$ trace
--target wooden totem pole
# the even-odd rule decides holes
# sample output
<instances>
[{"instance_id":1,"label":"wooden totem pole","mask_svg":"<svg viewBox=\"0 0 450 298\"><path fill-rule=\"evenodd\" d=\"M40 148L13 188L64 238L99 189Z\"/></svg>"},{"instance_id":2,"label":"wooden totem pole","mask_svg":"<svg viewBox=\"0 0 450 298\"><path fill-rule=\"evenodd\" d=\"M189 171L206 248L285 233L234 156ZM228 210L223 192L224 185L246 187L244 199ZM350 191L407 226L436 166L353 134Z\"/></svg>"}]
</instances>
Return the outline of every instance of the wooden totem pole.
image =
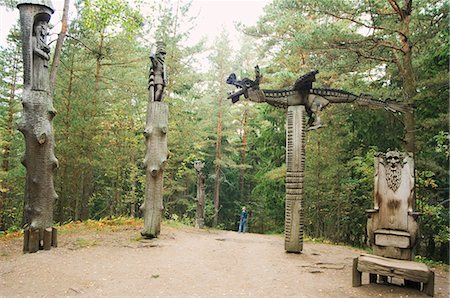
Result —
<instances>
[{"instance_id":1,"label":"wooden totem pole","mask_svg":"<svg viewBox=\"0 0 450 298\"><path fill-rule=\"evenodd\" d=\"M146 169L145 198L143 205L139 208L143 211L144 217L144 228L141 235L147 238L153 238L159 236L162 217L163 205L163 173L165 165L167 161L168 151L167 146L168 118L169 112L167 104L162 101L166 84L165 59L166 52L164 43L158 41L156 52L150 56L151 63L149 75L149 82L148 86L149 94L147 112L146 126L144 131L146 147L146 154L143 163Z\"/></svg>"},{"instance_id":2,"label":"wooden totem pole","mask_svg":"<svg viewBox=\"0 0 450 298\"><path fill-rule=\"evenodd\" d=\"M203 228L204 226L204 214L205 192L205 176L202 171L203 167L204 167L204 163L200 161L195 161L194 164L194 168L196 169L197 175L197 198L196 196L197 203L196 216L196 220L195 224L196 228Z\"/></svg>"},{"instance_id":3,"label":"wooden totem pole","mask_svg":"<svg viewBox=\"0 0 450 298\"><path fill-rule=\"evenodd\" d=\"M57 196L54 187L53 178L54 170L58 167L58 162L54 154L54 139L52 121L56 114L49 85L49 71L50 49L47 42L49 20L54 11L52 4L49 0L29 0L19 2L17 6L20 11L21 37L24 71L24 85L22 97L23 112L19 123L18 128L24 135L26 147L22 163L26 169L26 176L24 206L24 239L23 252L35 252L40 249L49 250L52 246L57 247L57 235L56 230L53 226L53 204Z\"/></svg>"},{"instance_id":4,"label":"wooden totem pole","mask_svg":"<svg viewBox=\"0 0 450 298\"><path fill-rule=\"evenodd\" d=\"M239 101L241 95L251 101L259 103L267 103L278 108L287 109L286 154L286 162L287 166L286 181L285 224L285 251L299 253L303 248L304 209L303 202L304 187L305 135L307 125L309 130L321 127L319 112L330 103L347 103L354 102L359 104L385 108L392 111L407 111L408 107L395 102L375 100L365 95L358 96L343 90L323 88L311 88L318 70L314 70L298 78L294 85L290 88L275 90L267 90L259 88L261 77L259 67L255 67L256 76L255 80L245 78L239 81L234 73L229 76L226 82L238 88L238 90L227 97L234 103ZM310 120L306 123L306 113Z\"/></svg>"}]
</instances>

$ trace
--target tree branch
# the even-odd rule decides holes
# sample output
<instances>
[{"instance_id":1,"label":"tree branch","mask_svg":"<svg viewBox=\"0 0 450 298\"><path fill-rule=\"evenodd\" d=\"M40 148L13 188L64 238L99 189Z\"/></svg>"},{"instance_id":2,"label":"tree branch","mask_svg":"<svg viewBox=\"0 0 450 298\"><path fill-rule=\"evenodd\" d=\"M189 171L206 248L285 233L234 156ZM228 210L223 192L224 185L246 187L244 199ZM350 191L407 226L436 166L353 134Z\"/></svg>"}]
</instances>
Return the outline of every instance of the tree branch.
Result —
<instances>
[{"instance_id":1,"label":"tree branch","mask_svg":"<svg viewBox=\"0 0 450 298\"><path fill-rule=\"evenodd\" d=\"M343 15L339 15L326 11L313 11L316 13L323 14L342 20L347 20L354 23L367 28L369 29L386 31L388 32L395 33L405 36L403 35L405 34L398 30L395 30L380 26L372 25L367 24L361 21L357 20L352 17L350 17Z\"/></svg>"},{"instance_id":2,"label":"tree branch","mask_svg":"<svg viewBox=\"0 0 450 298\"><path fill-rule=\"evenodd\" d=\"M69 0L64 0L63 13L61 23L61 32L59 33L57 41L53 58L53 61L50 73L50 93L53 94L55 86L56 79L59 66L63 43L67 33L68 25L68 16L69 4Z\"/></svg>"},{"instance_id":3,"label":"tree branch","mask_svg":"<svg viewBox=\"0 0 450 298\"><path fill-rule=\"evenodd\" d=\"M72 39L79 43L88 50L92 52L92 53L96 53L97 55L98 51L92 49L84 43L84 42L77 38L71 35L67 35L67 37Z\"/></svg>"},{"instance_id":4,"label":"tree branch","mask_svg":"<svg viewBox=\"0 0 450 298\"><path fill-rule=\"evenodd\" d=\"M358 56L362 58L371 60L383 62L388 63L396 63L395 59L391 59L380 57L378 57L372 56L362 52L359 47L358 49L354 48L347 47L337 46L337 48L344 49L354 53Z\"/></svg>"},{"instance_id":5,"label":"tree branch","mask_svg":"<svg viewBox=\"0 0 450 298\"><path fill-rule=\"evenodd\" d=\"M404 53L403 49L399 47L398 47L391 43L387 41L372 39L374 43L374 47L371 49L378 47L382 47L387 48Z\"/></svg>"},{"instance_id":6,"label":"tree branch","mask_svg":"<svg viewBox=\"0 0 450 298\"><path fill-rule=\"evenodd\" d=\"M139 58L137 59L136 59L128 61L112 63L102 63L102 66L126 66L130 64L140 62L145 60L146 62L147 58Z\"/></svg>"},{"instance_id":7,"label":"tree branch","mask_svg":"<svg viewBox=\"0 0 450 298\"><path fill-rule=\"evenodd\" d=\"M395 1L397 0L388 0L388 2L396 13L397 13L402 21L404 18L404 14L402 10L399 6L397 2Z\"/></svg>"}]
</instances>

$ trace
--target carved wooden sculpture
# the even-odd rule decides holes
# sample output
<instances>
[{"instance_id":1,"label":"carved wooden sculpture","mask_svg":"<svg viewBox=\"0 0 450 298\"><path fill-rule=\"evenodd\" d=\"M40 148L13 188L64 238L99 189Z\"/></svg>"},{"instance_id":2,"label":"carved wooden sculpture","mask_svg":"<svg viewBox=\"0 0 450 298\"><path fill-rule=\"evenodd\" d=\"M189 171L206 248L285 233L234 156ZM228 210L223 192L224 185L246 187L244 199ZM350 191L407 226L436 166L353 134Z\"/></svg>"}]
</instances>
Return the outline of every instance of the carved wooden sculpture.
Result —
<instances>
[{"instance_id":1,"label":"carved wooden sculpture","mask_svg":"<svg viewBox=\"0 0 450 298\"><path fill-rule=\"evenodd\" d=\"M368 210L369 216L367 228L370 242L376 255L405 260L410 260L414 257L413 253L413 249L416 243L418 227L416 220L418 213L413 212L414 198L414 166L412 157L408 155L394 151L390 151L386 153L379 153L375 158L374 202L374 209Z\"/></svg>"},{"instance_id":2,"label":"carved wooden sculpture","mask_svg":"<svg viewBox=\"0 0 450 298\"><path fill-rule=\"evenodd\" d=\"M285 225L285 250L289 252L300 252L303 248L303 230L304 216L303 203L305 146L304 139L306 127L305 122L305 112L309 115L308 128L309 130L321 127L319 113L330 103L347 103L356 102L362 105L367 105L384 108L388 110L402 112L411 110L409 107L396 102L375 100L366 95L358 96L346 91L336 89L312 88L312 84L318 71L314 70L299 78L291 88L276 90L267 90L259 88L261 77L259 67L255 66L256 77L254 81L247 78L238 81L234 73L229 76L226 82L240 89L227 97L234 103L239 101L241 95L251 101L261 103L265 102L275 107L287 109L287 150L286 161L287 165L286 182Z\"/></svg>"},{"instance_id":3,"label":"carved wooden sculpture","mask_svg":"<svg viewBox=\"0 0 450 298\"><path fill-rule=\"evenodd\" d=\"M40 249L48 249L52 246L57 246L57 237L56 230L53 226L53 204L57 196L54 188L53 173L58 166L58 162L54 154L54 139L52 121L56 113L49 87L49 72L48 68L50 48L47 43L48 25L51 15L54 11L50 1L38 0L31 0L27 1L19 1L17 6L20 11L21 35L24 70L24 88L22 96L23 113L17 128L24 134L26 146L22 163L26 168L25 198L24 205L24 219L25 227L23 252L35 252Z\"/></svg>"},{"instance_id":4,"label":"carved wooden sculpture","mask_svg":"<svg viewBox=\"0 0 450 298\"><path fill-rule=\"evenodd\" d=\"M149 99L147 109L147 115L146 126L144 131L146 146L146 154L143 163L146 169L145 199L143 205L140 207L144 214L144 228L141 233L143 237L152 238L157 237L160 233L163 205L163 173L168 154L167 144L168 122L168 116L169 112L167 103L162 102L165 84L164 71L164 57L166 53L164 43L158 41L155 55L150 56L152 64L150 69L149 84Z\"/></svg>"},{"instance_id":5,"label":"carved wooden sculpture","mask_svg":"<svg viewBox=\"0 0 450 298\"><path fill-rule=\"evenodd\" d=\"M423 283L423 291L432 297L434 292L434 273L426 265L410 261L414 258L414 248L416 244L418 229L417 218L419 214L413 211L414 205L414 167L413 158L405 153L390 151L386 153L378 153L375 158L374 201L374 209L367 210L369 217L367 227L370 243L376 256L364 255L354 259L353 278L353 286L361 286L361 272L368 272L370 276L370 282L377 282L378 276L385 281L387 276L404 279L406 285L414 285L420 288Z\"/></svg>"},{"instance_id":6,"label":"carved wooden sculpture","mask_svg":"<svg viewBox=\"0 0 450 298\"><path fill-rule=\"evenodd\" d=\"M205 180L205 176L202 171L203 167L204 167L204 163L200 161L195 161L194 164L194 168L196 169L197 175L197 195L196 199L197 201L196 218L196 222L195 224L196 228L203 228L204 226L204 215L205 193L205 187L206 189Z\"/></svg>"}]
</instances>

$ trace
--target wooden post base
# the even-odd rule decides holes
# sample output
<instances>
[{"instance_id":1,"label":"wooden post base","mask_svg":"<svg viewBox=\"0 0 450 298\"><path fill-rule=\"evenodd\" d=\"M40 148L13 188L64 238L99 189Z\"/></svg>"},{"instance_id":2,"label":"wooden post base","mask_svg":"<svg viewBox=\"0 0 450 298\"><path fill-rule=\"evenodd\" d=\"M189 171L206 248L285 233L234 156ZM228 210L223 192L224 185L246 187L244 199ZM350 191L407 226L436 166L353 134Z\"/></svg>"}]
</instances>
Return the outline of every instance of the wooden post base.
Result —
<instances>
[{"instance_id":1,"label":"wooden post base","mask_svg":"<svg viewBox=\"0 0 450 298\"><path fill-rule=\"evenodd\" d=\"M34 229L26 228L24 231L24 238L23 253L33 253L39 250L50 250L52 246L57 248L57 229L52 227L44 229Z\"/></svg>"},{"instance_id":2,"label":"wooden post base","mask_svg":"<svg viewBox=\"0 0 450 298\"><path fill-rule=\"evenodd\" d=\"M429 296L434 296L434 284L435 274L425 264L402 260L392 259L371 255L362 255L359 257L353 259L352 287L357 287L361 286L362 273L365 272L369 273L369 283L376 283L378 278L380 282L387 282L387 277L392 277L404 279L405 283L405 286L413 286L418 289L422 288L422 291Z\"/></svg>"}]
</instances>

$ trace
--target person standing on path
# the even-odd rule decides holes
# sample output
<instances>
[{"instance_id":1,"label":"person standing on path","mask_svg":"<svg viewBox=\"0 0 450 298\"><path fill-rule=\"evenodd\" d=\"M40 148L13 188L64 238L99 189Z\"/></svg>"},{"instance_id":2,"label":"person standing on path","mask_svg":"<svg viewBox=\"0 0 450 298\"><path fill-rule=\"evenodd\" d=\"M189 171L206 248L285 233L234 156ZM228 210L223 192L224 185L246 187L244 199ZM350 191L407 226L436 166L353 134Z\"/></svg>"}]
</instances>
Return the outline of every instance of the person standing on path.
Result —
<instances>
[{"instance_id":1,"label":"person standing on path","mask_svg":"<svg viewBox=\"0 0 450 298\"><path fill-rule=\"evenodd\" d=\"M248 214L246 210L246 207L242 207L242 210L240 216L239 231L238 229L239 234L241 232L245 233L247 225L247 222Z\"/></svg>"}]
</instances>

